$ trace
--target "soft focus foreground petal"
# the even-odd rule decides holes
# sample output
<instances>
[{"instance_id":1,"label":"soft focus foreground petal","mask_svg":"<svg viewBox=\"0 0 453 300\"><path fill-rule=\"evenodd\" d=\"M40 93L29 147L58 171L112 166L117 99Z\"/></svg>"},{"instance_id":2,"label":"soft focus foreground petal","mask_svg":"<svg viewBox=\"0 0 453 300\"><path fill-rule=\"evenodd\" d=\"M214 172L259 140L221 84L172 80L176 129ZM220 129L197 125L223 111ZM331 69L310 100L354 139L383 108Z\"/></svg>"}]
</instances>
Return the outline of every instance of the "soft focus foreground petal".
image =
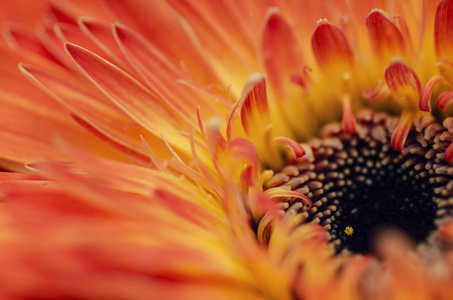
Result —
<instances>
[{"instance_id":1,"label":"soft focus foreground petal","mask_svg":"<svg viewBox=\"0 0 453 300\"><path fill-rule=\"evenodd\" d=\"M184 197L199 205L211 210L221 216L218 205L220 204L217 199L210 197L197 186L197 182L193 182L183 176L176 176L129 164L121 163L98 158L87 154L78 150L71 146L61 142L60 145L68 155L78 162L77 165L90 172L98 181L113 187L118 190L136 194L141 194L145 196L152 194L152 191L156 189L165 189L180 197ZM67 171L76 170L69 165L62 165L58 163L38 162L26 165L37 173L50 174L56 180L64 178L58 174L52 174L53 168L62 168ZM68 180L68 188L72 189ZM178 190L173 188L178 185Z\"/></svg>"},{"instance_id":2,"label":"soft focus foreground petal","mask_svg":"<svg viewBox=\"0 0 453 300\"><path fill-rule=\"evenodd\" d=\"M453 1L449 0L444 0L439 3L436 11L434 27L434 33L436 53L438 59L445 59L449 61L453 61L453 33Z\"/></svg>"},{"instance_id":3,"label":"soft focus foreground petal","mask_svg":"<svg viewBox=\"0 0 453 300\"><path fill-rule=\"evenodd\" d=\"M54 101L38 89L29 84L23 77L17 68L17 63L22 60L39 65L49 65L47 61L41 60L34 56L24 57L2 46L0 52L3 66L0 71L0 100L2 107L3 116L0 121L0 139L2 146L0 150L2 158L20 163L40 159L63 159L65 155L52 145L54 137L70 137L73 142L86 151L97 153L102 156L119 159L124 159L123 155L119 155L116 151L97 140L76 124L69 115L69 111L62 106L56 105ZM56 69L56 74L64 74Z\"/></svg>"},{"instance_id":4,"label":"soft focus foreground petal","mask_svg":"<svg viewBox=\"0 0 453 300\"><path fill-rule=\"evenodd\" d=\"M0 219L3 230L0 241L3 250L0 259L4 267L0 273L0 283L3 294L13 298L33 297L141 299L148 298L171 299L176 296L184 298L203 295L221 299L248 297L256 299L260 296L253 284L252 278L228 250L220 234L216 236L196 228L181 219L173 218L162 210L147 210L133 218L110 215L92 209L83 197L76 194L69 194L58 187L39 189L32 186L3 189L2 200L5 204ZM128 201L137 204L143 201L130 195ZM118 201L122 195L99 201ZM8 218L5 212L12 216L21 216L21 218ZM194 246L192 238L197 238L198 243ZM105 195L113 195L104 188ZM163 292L161 285L168 288ZM78 181L84 185L90 183ZM188 233L192 239L187 239Z\"/></svg>"},{"instance_id":5,"label":"soft focus foreground petal","mask_svg":"<svg viewBox=\"0 0 453 300\"><path fill-rule=\"evenodd\" d=\"M163 100L159 98L133 78L98 56L80 47L70 44L66 44L67 51L71 57L80 69L95 86L114 103L134 120L139 124L152 133L158 136L161 134L173 145L184 150L188 150L188 142L178 133L178 129L183 130L187 128Z\"/></svg>"},{"instance_id":6,"label":"soft focus foreground petal","mask_svg":"<svg viewBox=\"0 0 453 300\"><path fill-rule=\"evenodd\" d=\"M412 242L400 232L395 232L388 230L378 234L375 242L376 254L381 262L376 262L373 268L369 268L365 273L361 285L361 289L364 297L368 299L412 299L416 300L431 299L440 299L436 290L431 290L431 280L435 279L423 272L423 266L417 258L414 252ZM438 278L442 279L443 275Z\"/></svg>"}]
</instances>

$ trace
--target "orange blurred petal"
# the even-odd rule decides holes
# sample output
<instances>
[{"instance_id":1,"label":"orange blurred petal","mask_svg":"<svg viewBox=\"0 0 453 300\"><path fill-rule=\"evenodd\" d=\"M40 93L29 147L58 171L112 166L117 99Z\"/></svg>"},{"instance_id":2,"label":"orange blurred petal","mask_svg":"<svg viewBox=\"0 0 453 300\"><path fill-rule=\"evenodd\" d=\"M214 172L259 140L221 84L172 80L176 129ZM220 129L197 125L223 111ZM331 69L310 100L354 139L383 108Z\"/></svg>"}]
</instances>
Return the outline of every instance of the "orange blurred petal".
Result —
<instances>
[{"instance_id":1,"label":"orange blurred petal","mask_svg":"<svg viewBox=\"0 0 453 300\"><path fill-rule=\"evenodd\" d=\"M304 81L303 64L303 54L299 46L294 30L287 22L279 11L270 9L266 17L261 44L261 49L265 68L269 84L276 90L277 94L281 101L285 101L288 97L287 92L288 85L291 84L293 76L298 75L299 80Z\"/></svg>"},{"instance_id":2,"label":"orange blurred petal","mask_svg":"<svg viewBox=\"0 0 453 300\"><path fill-rule=\"evenodd\" d=\"M437 8L435 17L434 26L434 33L436 53L438 59L445 59L453 62L453 42L452 38L453 26L453 0L444 0L439 3Z\"/></svg>"},{"instance_id":3,"label":"orange blurred petal","mask_svg":"<svg viewBox=\"0 0 453 300\"><path fill-rule=\"evenodd\" d=\"M373 50L377 56L386 61L388 61L390 57L405 54L405 46L404 39L400 31L393 22L389 14L381 10L374 10L366 17L366 24L373 48Z\"/></svg>"},{"instance_id":4,"label":"orange blurred petal","mask_svg":"<svg viewBox=\"0 0 453 300\"><path fill-rule=\"evenodd\" d=\"M313 35L311 40L314 53L318 63L322 69L326 69L333 65L341 64L350 67L353 65L354 59L353 54L348 41L342 30L335 26L325 21L320 21Z\"/></svg>"},{"instance_id":5,"label":"orange blurred petal","mask_svg":"<svg viewBox=\"0 0 453 300\"><path fill-rule=\"evenodd\" d=\"M437 99L436 102L437 106L442 110L444 110L452 103L453 99L453 90L449 90L451 91L446 91L440 94Z\"/></svg>"}]
</instances>

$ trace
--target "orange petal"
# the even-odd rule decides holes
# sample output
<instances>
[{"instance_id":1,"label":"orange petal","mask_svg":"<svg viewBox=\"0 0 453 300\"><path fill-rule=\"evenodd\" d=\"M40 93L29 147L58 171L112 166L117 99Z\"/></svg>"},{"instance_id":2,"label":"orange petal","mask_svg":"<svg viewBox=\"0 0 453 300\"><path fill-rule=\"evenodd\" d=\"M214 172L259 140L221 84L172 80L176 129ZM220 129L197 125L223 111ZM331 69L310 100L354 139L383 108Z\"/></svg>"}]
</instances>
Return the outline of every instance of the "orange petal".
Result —
<instances>
[{"instance_id":1,"label":"orange petal","mask_svg":"<svg viewBox=\"0 0 453 300\"><path fill-rule=\"evenodd\" d=\"M267 77L271 86L275 89L280 100L283 101L287 99L286 90L288 85L292 83L291 79L297 74L299 79L304 81L303 66L303 55L297 41L296 34L278 10L269 10L265 22L261 44L262 50L261 50Z\"/></svg>"},{"instance_id":2,"label":"orange petal","mask_svg":"<svg viewBox=\"0 0 453 300\"><path fill-rule=\"evenodd\" d=\"M343 64L349 67L353 66L353 55L348 41L342 30L331 24L325 21L320 21L312 37L312 48L318 63L321 68L325 69L332 65Z\"/></svg>"},{"instance_id":3,"label":"orange petal","mask_svg":"<svg viewBox=\"0 0 453 300\"><path fill-rule=\"evenodd\" d=\"M4 24L2 30L2 36L5 41L9 47L18 51L26 50L35 53L40 56L46 58L55 62L57 61L54 56L50 54L48 50L44 47L36 36L33 31L26 27L22 27L21 25L11 24Z\"/></svg>"},{"instance_id":4,"label":"orange petal","mask_svg":"<svg viewBox=\"0 0 453 300\"><path fill-rule=\"evenodd\" d=\"M453 143L451 143L445 152L445 159L449 164L453 164Z\"/></svg>"},{"instance_id":5,"label":"orange petal","mask_svg":"<svg viewBox=\"0 0 453 300\"><path fill-rule=\"evenodd\" d=\"M405 52L405 45L403 36L397 27L393 22L391 16L387 13L381 10L374 10L366 17L366 24L373 48L374 52L383 60L388 61L393 56L403 55Z\"/></svg>"},{"instance_id":6,"label":"orange petal","mask_svg":"<svg viewBox=\"0 0 453 300\"><path fill-rule=\"evenodd\" d=\"M124 159L124 156L95 138L75 123L69 116L69 110L58 104L39 89L32 85L17 68L17 64L22 60L47 67L63 78L69 76L55 65L46 60L41 60L36 57L23 52L16 52L0 45L0 63L2 67L0 71L0 104L3 116L0 120L0 151L3 159L19 162L25 162L38 159L64 159L65 155L53 145L54 136L70 136L73 141L86 151L93 152L116 159ZM27 117L23 118L25 113Z\"/></svg>"},{"instance_id":7,"label":"orange petal","mask_svg":"<svg viewBox=\"0 0 453 300\"><path fill-rule=\"evenodd\" d=\"M434 85L443 78L439 75L434 75L436 76L431 77L424 86L420 96L419 105L420 110L425 111L431 111L431 105L430 103L433 89Z\"/></svg>"},{"instance_id":8,"label":"orange petal","mask_svg":"<svg viewBox=\"0 0 453 300\"><path fill-rule=\"evenodd\" d=\"M446 91L440 94L436 101L437 106L442 110L444 110L452 103L453 99L453 90L449 90L451 91Z\"/></svg>"},{"instance_id":9,"label":"orange petal","mask_svg":"<svg viewBox=\"0 0 453 300\"><path fill-rule=\"evenodd\" d=\"M289 138L285 137L275 137L273 140L282 144L286 146L291 150L294 155L296 159L300 158L304 156L306 152L305 150L300 144L293 140Z\"/></svg>"},{"instance_id":10,"label":"orange petal","mask_svg":"<svg viewBox=\"0 0 453 300\"><path fill-rule=\"evenodd\" d=\"M228 145L229 150L230 150L233 157L245 159L253 168L254 172L258 172L260 164L256 148L253 143L246 139L242 138L234 138ZM258 173L254 173L255 176Z\"/></svg>"},{"instance_id":11,"label":"orange petal","mask_svg":"<svg viewBox=\"0 0 453 300\"><path fill-rule=\"evenodd\" d=\"M101 96L95 94L79 85L74 85L58 76L56 76L39 68L21 64L20 68L23 73L48 94L71 110L73 114L78 116L78 119L83 119L83 126L88 129L97 136L107 139L117 146L121 146L136 153L145 154L140 141L139 136L144 135L148 141L152 141L159 156L168 157L168 153L165 148L160 138L157 138L150 134L125 114L112 103Z\"/></svg>"},{"instance_id":12,"label":"orange petal","mask_svg":"<svg viewBox=\"0 0 453 300\"><path fill-rule=\"evenodd\" d=\"M388 86L393 97L404 109L418 110L418 104L421 92L421 85L419 80L415 72L408 66L402 62L399 61L395 61L386 68L385 73L385 80Z\"/></svg>"},{"instance_id":13,"label":"orange petal","mask_svg":"<svg viewBox=\"0 0 453 300\"><path fill-rule=\"evenodd\" d=\"M438 59L445 59L453 62L453 42L452 38L453 26L453 0L444 0L439 3L436 11L434 27L434 32L435 44L436 52Z\"/></svg>"},{"instance_id":14,"label":"orange petal","mask_svg":"<svg viewBox=\"0 0 453 300\"><path fill-rule=\"evenodd\" d=\"M44 25L37 28L37 35L41 43L50 54L60 63L70 70L76 70L75 66L68 57L64 51L63 45L60 39L56 34L54 30L54 26L48 25Z\"/></svg>"},{"instance_id":15,"label":"orange petal","mask_svg":"<svg viewBox=\"0 0 453 300\"><path fill-rule=\"evenodd\" d=\"M104 52L109 59L124 70L130 73L132 72L132 68L127 64L125 63L125 59L123 54L116 41L112 33L112 27L110 23L109 23L94 19L85 17L80 17L77 22L81 31L95 44Z\"/></svg>"},{"instance_id":16,"label":"orange petal","mask_svg":"<svg viewBox=\"0 0 453 300\"><path fill-rule=\"evenodd\" d=\"M181 119L177 117L165 103L133 78L113 65L96 55L82 48L72 44L67 43L66 48L67 52L83 73L96 87L116 105L139 124L159 137L162 132L171 144L180 147L187 144L187 141L180 136L178 131L186 128Z\"/></svg>"},{"instance_id":17,"label":"orange petal","mask_svg":"<svg viewBox=\"0 0 453 300\"><path fill-rule=\"evenodd\" d=\"M0 1L0 20L4 21L17 22L31 27L31 26L35 25L42 20L42 15L38 12L43 12L48 6L48 0L38 0L34 1L22 0L17 0L15 1Z\"/></svg>"},{"instance_id":18,"label":"orange petal","mask_svg":"<svg viewBox=\"0 0 453 300\"><path fill-rule=\"evenodd\" d=\"M253 129L252 126L258 126L263 127L260 123L256 123L257 119L261 121L268 119L268 108L266 88L266 82L265 78L259 75L257 75L250 78L248 83L244 88L242 97L241 116L241 120L243 127L246 132L250 134Z\"/></svg>"},{"instance_id":19,"label":"orange petal","mask_svg":"<svg viewBox=\"0 0 453 300\"><path fill-rule=\"evenodd\" d=\"M287 197L292 198L292 197L300 199L304 201L306 206L310 209L312 205L312 203L310 199L305 195L301 193L294 191L287 190L280 188L271 188L267 190L264 193L272 198L276 198L279 197L279 198L283 197Z\"/></svg>"},{"instance_id":20,"label":"orange petal","mask_svg":"<svg viewBox=\"0 0 453 300\"><path fill-rule=\"evenodd\" d=\"M118 142L114 139L107 135L103 132L81 118L74 115L71 115L78 124L79 124L97 137L104 142L110 145L114 148L121 152L130 157L135 161L144 165L148 165L150 163L150 159L145 155L126 146Z\"/></svg>"},{"instance_id":21,"label":"orange petal","mask_svg":"<svg viewBox=\"0 0 453 300\"><path fill-rule=\"evenodd\" d=\"M216 115L211 112L216 110L214 99L205 95L183 85L178 84L176 80L186 79L187 75L183 73L179 66L175 66L167 56L149 42L142 36L123 25L117 24L113 28L115 36L122 50L130 63L151 89L156 92L163 98L188 121L192 123L194 114L198 106L203 107L203 112L209 116ZM199 101L192 101L196 99Z\"/></svg>"},{"instance_id":22,"label":"orange petal","mask_svg":"<svg viewBox=\"0 0 453 300\"><path fill-rule=\"evenodd\" d=\"M396 150L400 152L403 150L405 142L412 126L415 116L411 113L403 112L395 129L392 135L391 140L391 146Z\"/></svg>"},{"instance_id":23,"label":"orange petal","mask_svg":"<svg viewBox=\"0 0 453 300\"><path fill-rule=\"evenodd\" d=\"M342 111L343 109L342 119L343 129L345 133L350 134L354 134L357 132L356 127L356 120L352 109L350 97L344 97L342 101Z\"/></svg>"},{"instance_id":24,"label":"orange petal","mask_svg":"<svg viewBox=\"0 0 453 300\"><path fill-rule=\"evenodd\" d=\"M364 90L363 89L362 95L364 98L373 102L379 102L383 100L389 96L390 92L387 86L384 82L380 81L376 87L377 88L368 88Z\"/></svg>"}]
</instances>

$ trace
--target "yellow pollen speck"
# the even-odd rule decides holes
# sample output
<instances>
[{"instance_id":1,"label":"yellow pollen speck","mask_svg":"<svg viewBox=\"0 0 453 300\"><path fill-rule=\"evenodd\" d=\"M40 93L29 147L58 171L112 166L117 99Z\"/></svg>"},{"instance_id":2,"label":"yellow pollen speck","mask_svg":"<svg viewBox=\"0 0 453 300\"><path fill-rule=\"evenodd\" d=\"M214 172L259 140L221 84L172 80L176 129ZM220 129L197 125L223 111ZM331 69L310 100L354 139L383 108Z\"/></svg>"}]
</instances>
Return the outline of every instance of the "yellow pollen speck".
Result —
<instances>
[{"instance_id":1,"label":"yellow pollen speck","mask_svg":"<svg viewBox=\"0 0 453 300\"><path fill-rule=\"evenodd\" d=\"M351 236L353 233L353 228L349 226L347 226L344 231L348 236Z\"/></svg>"}]
</instances>

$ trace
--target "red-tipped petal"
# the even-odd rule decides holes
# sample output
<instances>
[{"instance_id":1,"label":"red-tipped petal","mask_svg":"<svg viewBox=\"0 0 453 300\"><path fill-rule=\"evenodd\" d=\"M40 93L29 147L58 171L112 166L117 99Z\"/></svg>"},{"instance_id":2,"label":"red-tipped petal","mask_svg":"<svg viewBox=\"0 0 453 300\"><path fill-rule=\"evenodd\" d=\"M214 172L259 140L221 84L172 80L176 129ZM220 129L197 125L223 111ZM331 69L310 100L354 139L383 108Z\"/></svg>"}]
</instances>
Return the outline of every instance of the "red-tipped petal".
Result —
<instances>
[{"instance_id":1,"label":"red-tipped petal","mask_svg":"<svg viewBox=\"0 0 453 300\"><path fill-rule=\"evenodd\" d=\"M342 30L331 24L323 21L319 23L313 35L311 40L313 51L317 60L317 61L321 68L327 68L333 64L344 63L350 66L353 64L353 55L348 41Z\"/></svg>"},{"instance_id":2,"label":"red-tipped petal","mask_svg":"<svg viewBox=\"0 0 453 300\"><path fill-rule=\"evenodd\" d=\"M379 102L383 100L389 96L390 92L387 86L384 82L380 81L374 90L373 88L368 88L364 90L363 89L362 95L364 98L373 102Z\"/></svg>"},{"instance_id":3,"label":"red-tipped petal","mask_svg":"<svg viewBox=\"0 0 453 300\"><path fill-rule=\"evenodd\" d=\"M310 199L305 195L301 193L294 191L287 190L280 188L272 188L265 191L265 194L271 197L271 198L275 198L279 197L279 198L283 197L287 197L292 198L292 197L297 198L303 200L310 210L312 203Z\"/></svg>"},{"instance_id":4,"label":"red-tipped petal","mask_svg":"<svg viewBox=\"0 0 453 300\"><path fill-rule=\"evenodd\" d=\"M385 80L389 88L391 93L394 98L403 108L412 109L418 109L418 103L421 92L421 85L419 80L415 72L408 66L402 62L398 61L395 61L388 66L385 71Z\"/></svg>"},{"instance_id":5,"label":"red-tipped petal","mask_svg":"<svg viewBox=\"0 0 453 300\"><path fill-rule=\"evenodd\" d=\"M446 59L451 61L453 58L453 0L444 0L439 3L437 8L435 17L434 30L435 46L438 59Z\"/></svg>"},{"instance_id":6,"label":"red-tipped petal","mask_svg":"<svg viewBox=\"0 0 453 300\"><path fill-rule=\"evenodd\" d=\"M398 55L402 55L405 51L405 45L403 36L398 28L393 22L389 14L380 10L374 10L366 17L366 24L373 48L373 49L378 56L384 59L388 59L393 56Z\"/></svg>"},{"instance_id":7,"label":"red-tipped petal","mask_svg":"<svg viewBox=\"0 0 453 300\"><path fill-rule=\"evenodd\" d=\"M451 143L445 152L445 157L446 161L450 164L453 164L453 143Z\"/></svg>"},{"instance_id":8,"label":"red-tipped petal","mask_svg":"<svg viewBox=\"0 0 453 300\"><path fill-rule=\"evenodd\" d=\"M356 127L356 120L352 109L351 102L349 97L345 97L342 101L342 108L343 112L342 119L343 128L344 132L350 134L354 134L357 132Z\"/></svg>"},{"instance_id":9,"label":"red-tipped petal","mask_svg":"<svg viewBox=\"0 0 453 300\"><path fill-rule=\"evenodd\" d=\"M305 150L300 144L293 140L289 138L285 137L275 137L274 140L275 141L280 143L288 147L293 153L296 159L300 158L306 154Z\"/></svg>"},{"instance_id":10,"label":"red-tipped petal","mask_svg":"<svg viewBox=\"0 0 453 300\"><path fill-rule=\"evenodd\" d=\"M244 129L247 133L251 133L251 128L254 124L256 118L266 119L268 116L268 106L266 88L266 80L262 75L256 74L251 77L244 88L243 93L241 99L242 103L241 112L241 121ZM255 124L258 126L260 124Z\"/></svg>"},{"instance_id":11,"label":"red-tipped petal","mask_svg":"<svg viewBox=\"0 0 453 300\"><path fill-rule=\"evenodd\" d=\"M419 105L420 110L425 111L431 111L431 107L430 102L434 85L442 78L440 75L436 75L432 77L431 77L428 81L423 88L423 89L420 96Z\"/></svg>"},{"instance_id":12,"label":"red-tipped petal","mask_svg":"<svg viewBox=\"0 0 453 300\"><path fill-rule=\"evenodd\" d=\"M300 79L304 82L303 65L303 55L296 38L296 34L278 10L269 10L268 14L266 18L263 33L262 42L261 42L264 64L268 80L270 85L275 88L281 100L285 100L286 87L291 83L291 79L294 74L298 74Z\"/></svg>"},{"instance_id":13,"label":"red-tipped petal","mask_svg":"<svg viewBox=\"0 0 453 300\"><path fill-rule=\"evenodd\" d=\"M412 126L412 125L414 118L413 114L409 113L403 113L392 135L391 140L391 146L396 150L400 152L403 150L405 142Z\"/></svg>"},{"instance_id":14,"label":"red-tipped petal","mask_svg":"<svg viewBox=\"0 0 453 300\"><path fill-rule=\"evenodd\" d=\"M436 101L437 106L442 110L445 110L453 101L453 90L449 90L451 91L446 91L439 95L439 96Z\"/></svg>"}]
</instances>

